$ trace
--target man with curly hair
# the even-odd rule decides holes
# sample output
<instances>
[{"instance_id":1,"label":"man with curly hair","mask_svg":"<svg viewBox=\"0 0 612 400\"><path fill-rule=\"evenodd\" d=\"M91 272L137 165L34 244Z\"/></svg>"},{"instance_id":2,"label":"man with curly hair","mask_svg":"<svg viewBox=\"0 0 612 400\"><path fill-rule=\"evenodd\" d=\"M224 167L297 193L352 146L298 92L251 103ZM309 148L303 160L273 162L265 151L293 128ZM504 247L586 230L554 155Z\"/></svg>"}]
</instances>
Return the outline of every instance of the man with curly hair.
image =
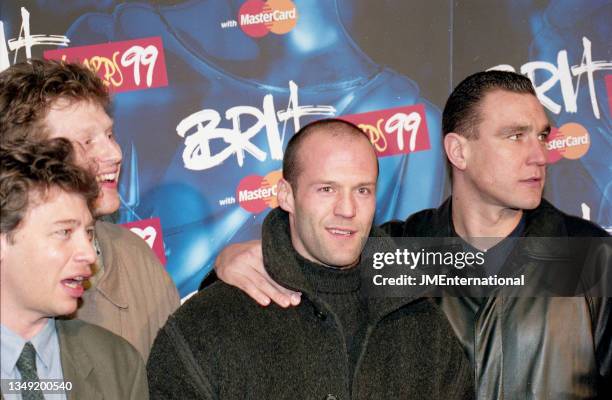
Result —
<instances>
[{"instance_id":1,"label":"man with curly hair","mask_svg":"<svg viewBox=\"0 0 612 400\"><path fill-rule=\"evenodd\" d=\"M22 399L42 399L44 394L55 394L54 398L87 398L146 399L148 395L143 361L136 349L123 339L100 327L82 321L55 319L74 312L84 291L84 281L91 276L91 267L97 257L93 246L94 222L91 212L98 197L98 185L88 172L74 164L72 147L66 139L54 139L47 142L32 143L21 141L0 143L0 294L0 332L2 392L7 399L20 394Z\"/></svg>"}]
</instances>

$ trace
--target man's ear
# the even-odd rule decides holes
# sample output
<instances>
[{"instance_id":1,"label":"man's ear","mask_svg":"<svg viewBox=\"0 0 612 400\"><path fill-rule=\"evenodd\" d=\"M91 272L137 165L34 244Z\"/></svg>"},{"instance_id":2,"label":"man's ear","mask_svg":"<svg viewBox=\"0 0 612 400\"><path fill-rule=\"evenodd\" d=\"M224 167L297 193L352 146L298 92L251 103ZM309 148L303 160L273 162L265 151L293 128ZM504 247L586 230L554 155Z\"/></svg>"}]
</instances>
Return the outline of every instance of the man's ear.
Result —
<instances>
[{"instance_id":1,"label":"man's ear","mask_svg":"<svg viewBox=\"0 0 612 400\"><path fill-rule=\"evenodd\" d=\"M293 190L289 182L281 178L277 184L277 198L280 208L287 212L291 214L294 213L295 208Z\"/></svg>"},{"instance_id":2,"label":"man's ear","mask_svg":"<svg viewBox=\"0 0 612 400\"><path fill-rule=\"evenodd\" d=\"M465 170L467 163L467 157L469 153L468 139L464 136L453 132L449 132L444 137L444 148L449 161L452 166L460 170Z\"/></svg>"}]
</instances>

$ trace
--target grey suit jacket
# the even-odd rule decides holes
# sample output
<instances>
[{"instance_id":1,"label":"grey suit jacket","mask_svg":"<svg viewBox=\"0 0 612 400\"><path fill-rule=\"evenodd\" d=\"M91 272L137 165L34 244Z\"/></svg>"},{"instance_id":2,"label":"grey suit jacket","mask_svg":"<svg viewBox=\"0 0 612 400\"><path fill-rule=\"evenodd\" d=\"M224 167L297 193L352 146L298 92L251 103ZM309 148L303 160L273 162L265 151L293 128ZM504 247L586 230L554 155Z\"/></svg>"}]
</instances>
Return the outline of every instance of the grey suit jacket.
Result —
<instances>
[{"instance_id":1,"label":"grey suit jacket","mask_svg":"<svg viewBox=\"0 0 612 400\"><path fill-rule=\"evenodd\" d=\"M56 320L56 326L58 331L61 359L64 381L72 383L72 389L67 395L68 400L79 399L98 400L105 399L109 400L122 399L144 400L148 399L148 389L145 366L140 354L128 342L111 332L97 326L78 320Z\"/></svg>"}]
</instances>

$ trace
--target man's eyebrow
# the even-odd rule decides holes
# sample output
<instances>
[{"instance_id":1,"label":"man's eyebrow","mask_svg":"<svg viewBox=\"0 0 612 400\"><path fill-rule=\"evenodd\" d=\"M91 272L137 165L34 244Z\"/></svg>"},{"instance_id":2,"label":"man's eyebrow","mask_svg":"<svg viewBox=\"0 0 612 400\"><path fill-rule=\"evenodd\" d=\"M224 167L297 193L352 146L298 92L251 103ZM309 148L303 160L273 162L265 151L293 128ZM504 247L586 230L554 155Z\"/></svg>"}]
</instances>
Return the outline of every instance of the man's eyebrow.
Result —
<instances>
[{"instance_id":1,"label":"man's eyebrow","mask_svg":"<svg viewBox=\"0 0 612 400\"><path fill-rule=\"evenodd\" d=\"M324 180L320 181L316 181L311 185L334 185L343 184L342 182L331 180ZM373 186L377 184L377 181L372 181L368 182L366 181L362 181L364 182L359 182L354 186L364 186L373 185Z\"/></svg>"},{"instance_id":2,"label":"man's eyebrow","mask_svg":"<svg viewBox=\"0 0 612 400\"><path fill-rule=\"evenodd\" d=\"M75 219L66 219L62 220L58 220L53 222L54 225L65 225L76 226L80 223Z\"/></svg>"},{"instance_id":3,"label":"man's eyebrow","mask_svg":"<svg viewBox=\"0 0 612 400\"><path fill-rule=\"evenodd\" d=\"M512 134L528 132L531 128L531 125L509 125L511 126L506 126L501 128L499 133L503 135L508 134Z\"/></svg>"},{"instance_id":4,"label":"man's eyebrow","mask_svg":"<svg viewBox=\"0 0 612 400\"><path fill-rule=\"evenodd\" d=\"M532 125L511 125L509 126L503 127L499 130L501 135L512 134L523 133L528 132L532 130ZM551 130L551 124L546 124L542 129L537 132L540 133L545 133L549 134Z\"/></svg>"},{"instance_id":5,"label":"man's eyebrow","mask_svg":"<svg viewBox=\"0 0 612 400\"><path fill-rule=\"evenodd\" d=\"M375 181L366 182L364 181L365 182L360 182L356 185L357 187L368 186L376 186L377 182Z\"/></svg>"}]
</instances>

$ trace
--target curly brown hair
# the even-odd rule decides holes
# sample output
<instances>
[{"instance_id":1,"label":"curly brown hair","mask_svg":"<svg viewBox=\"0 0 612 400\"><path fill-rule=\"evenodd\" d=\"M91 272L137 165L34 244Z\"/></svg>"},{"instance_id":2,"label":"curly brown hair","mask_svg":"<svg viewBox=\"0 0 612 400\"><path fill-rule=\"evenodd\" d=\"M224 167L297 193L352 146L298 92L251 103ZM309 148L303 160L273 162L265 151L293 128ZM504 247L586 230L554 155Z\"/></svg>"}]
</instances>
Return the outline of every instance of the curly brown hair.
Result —
<instances>
[{"instance_id":1,"label":"curly brown hair","mask_svg":"<svg viewBox=\"0 0 612 400\"><path fill-rule=\"evenodd\" d=\"M88 171L75 165L75 155L72 145L67 139L59 138L50 140L35 142L23 140L10 141L0 141L0 233L6 234L9 241L13 241L13 235L22 221L31 201L33 192L44 198L51 188L58 188L66 192L81 195L86 201L90 211L93 211L94 203L99 193L99 188L94 176Z\"/></svg>"},{"instance_id":2,"label":"curly brown hair","mask_svg":"<svg viewBox=\"0 0 612 400\"><path fill-rule=\"evenodd\" d=\"M46 138L48 134L43 123L51 105L60 98L72 101L91 101L107 110L110 103L109 93L103 82L91 71L81 64L61 62L57 61L32 59L27 62L18 63L8 68L0 73L0 141L13 141L18 139L41 140Z\"/></svg>"}]
</instances>

